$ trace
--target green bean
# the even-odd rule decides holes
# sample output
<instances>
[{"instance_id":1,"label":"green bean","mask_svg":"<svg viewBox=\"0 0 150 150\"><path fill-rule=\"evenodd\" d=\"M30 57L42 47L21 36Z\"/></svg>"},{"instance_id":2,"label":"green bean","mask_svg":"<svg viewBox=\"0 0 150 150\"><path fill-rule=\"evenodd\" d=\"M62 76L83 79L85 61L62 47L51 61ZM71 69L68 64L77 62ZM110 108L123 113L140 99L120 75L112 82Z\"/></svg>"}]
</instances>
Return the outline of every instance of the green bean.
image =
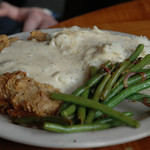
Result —
<instances>
[{"instance_id":1,"label":"green bean","mask_svg":"<svg viewBox=\"0 0 150 150\"><path fill-rule=\"evenodd\" d=\"M90 66L90 75L91 77L97 74L97 68L94 66Z\"/></svg>"},{"instance_id":2,"label":"green bean","mask_svg":"<svg viewBox=\"0 0 150 150\"><path fill-rule=\"evenodd\" d=\"M123 123L121 121L115 120L111 118L106 119L108 120L105 119L105 121L97 122L96 124L96 122L91 124L81 125L72 125L66 126L68 125L62 125L51 123L49 123L45 122L43 126L43 129L48 131L60 133L68 133L83 132L88 131L103 130L110 128L116 127L122 125Z\"/></svg>"},{"instance_id":3,"label":"green bean","mask_svg":"<svg viewBox=\"0 0 150 150\"><path fill-rule=\"evenodd\" d=\"M149 64L150 64L150 54L147 54L142 60L130 69L129 73L132 72L137 71L142 68Z\"/></svg>"},{"instance_id":4,"label":"green bean","mask_svg":"<svg viewBox=\"0 0 150 150\"><path fill-rule=\"evenodd\" d=\"M143 73L150 71L150 69L140 69L136 72L145 72Z\"/></svg>"},{"instance_id":5,"label":"green bean","mask_svg":"<svg viewBox=\"0 0 150 150\"><path fill-rule=\"evenodd\" d=\"M57 100L61 100L67 102L69 102L79 105L90 108L96 110L98 110L111 117L121 121L122 122L130 126L135 127L139 127L140 125L138 124L140 123L135 120L117 111L116 111L109 107L97 102L93 101L92 101L89 99L84 98L72 95L70 95L59 93L51 93L50 96L50 98ZM150 80L149 82L149 87L150 85Z\"/></svg>"},{"instance_id":6,"label":"green bean","mask_svg":"<svg viewBox=\"0 0 150 150\"><path fill-rule=\"evenodd\" d=\"M108 73L101 82L98 86L94 94L93 99L93 100L98 102L100 98L100 96L104 88L104 87L108 81L110 79L111 75L112 74Z\"/></svg>"},{"instance_id":7,"label":"green bean","mask_svg":"<svg viewBox=\"0 0 150 150\"><path fill-rule=\"evenodd\" d=\"M123 82L121 82L118 86L113 89L112 90L104 102L101 102L105 104L107 102L117 94L124 88ZM128 79L127 84L130 86L134 84L140 82L138 81L142 81L143 77L141 75L137 75ZM146 79L149 79L150 77L150 70L146 70L145 73Z\"/></svg>"},{"instance_id":8,"label":"green bean","mask_svg":"<svg viewBox=\"0 0 150 150\"><path fill-rule=\"evenodd\" d=\"M79 88L72 93L72 95L78 96L82 94L86 89L90 88L98 83L106 73L106 72L102 73L99 73L97 74L87 81L85 85ZM66 108L66 109L61 112L61 115L64 117L66 117L72 114L76 111L76 105L75 104L71 104L71 105Z\"/></svg>"},{"instance_id":9,"label":"green bean","mask_svg":"<svg viewBox=\"0 0 150 150\"><path fill-rule=\"evenodd\" d=\"M137 60L132 62L131 63L127 68L127 69L123 71L121 75L123 75L127 74L132 67L136 64L140 62L142 58L141 57ZM138 70L138 72L143 72L139 70ZM142 70L142 69L141 68L141 70Z\"/></svg>"},{"instance_id":10,"label":"green bean","mask_svg":"<svg viewBox=\"0 0 150 150\"><path fill-rule=\"evenodd\" d=\"M78 93L82 92L81 93L85 91L86 89L90 88L98 83L101 79L101 78L107 74L106 72L101 72L95 75L90 79L87 81L85 85L76 90L74 90L76 91L72 93L72 95L79 96L80 94ZM75 104L71 104L69 107L62 111L64 112L61 112L62 116L65 117L66 115L66 117L70 115L75 112L76 108L76 105ZM113 66L112 67L110 71L111 72L116 68ZM105 65L109 65L110 63L110 61L109 61L105 63Z\"/></svg>"},{"instance_id":11,"label":"green bean","mask_svg":"<svg viewBox=\"0 0 150 150\"><path fill-rule=\"evenodd\" d=\"M109 94L111 89L119 77L123 70L127 69L126 68L130 63L130 61L129 60L125 60L117 70L115 71L106 85L101 96L101 100L105 100L108 95Z\"/></svg>"},{"instance_id":12,"label":"green bean","mask_svg":"<svg viewBox=\"0 0 150 150\"><path fill-rule=\"evenodd\" d=\"M134 52L129 58L129 59L131 62L135 61L143 50L144 49L144 45L143 44L139 44ZM123 82L123 80L125 76L128 72L126 72L126 74L116 83L114 87L116 87L122 80ZM138 66L140 66L141 62L140 64L135 66L137 66L137 68L135 67L130 67L135 69L132 70L134 71L138 70L138 68L137 70ZM133 72L131 70L133 69L129 70L129 72ZM141 66L141 68L142 68L142 67Z\"/></svg>"},{"instance_id":13,"label":"green bean","mask_svg":"<svg viewBox=\"0 0 150 150\"><path fill-rule=\"evenodd\" d=\"M100 68L99 68L97 72L100 73L102 73L104 71L103 67L110 68L111 65L112 67L112 63L109 59L106 63L102 64Z\"/></svg>"},{"instance_id":14,"label":"green bean","mask_svg":"<svg viewBox=\"0 0 150 150\"><path fill-rule=\"evenodd\" d=\"M144 47L144 45L143 44L139 44L136 49L134 53L129 57L130 61L135 61L141 53L143 51Z\"/></svg>"},{"instance_id":15,"label":"green bean","mask_svg":"<svg viewBox=\"0 0 150 150\"><path fill-rule=\"evenodd\" d=\"M78 119L79 119L81 124L84 124L86 116L86 108L81 106L78 106L78 113L77 111L78 115ZM90 66L90 75L91 77L97 74L97 68L94 66ZM81 96L85 98L88 98L89 97L90 89L86 89L82 94Z\"/></svg>"},{"instance_id":16,"label":"green bean","mask_svg":"<svg viewBox=\"0 0 150 150\"><path fill-rule=\"evenodd\" d=\"M82 94L86 89L88 89L98 83L101 79L106 73L104 71L103 73L99 73L94 75L93 73L94 76L89 79L85 84L85 85L82 86L73 92L72 95L78 96ZM61 116L64 116L62 117L66 118L71 115L76 111L76 105L72 104L65 109L60 112ZM110 64L109 62L108 64Z\"/></svg>"},{"instance_id":17,"label":"green bean","mask_svg":"<svg viewBox=\"0 0 150 150\"><path fill-rule=\"evenodd\" d=\"M115 107L117 105L123 100L131 95L143 90L149 88L150 86L150 79L149 79L147 80L146 80L142 82L129 87L126 89L125 89L122 91L117 95L111 99L107 102L106 101L105 105L111 108ZM101 112L96 112L96 115L99 117L103 115L103 113Z\"/></svg>"},{"instance_id":18,"label":"green bean","mask_svg":"<svg viewBox=\"0 0 150 150\"><path fill-rule=\"evenodd\" d=\"M128 73L129 69L135 65L136 64L133 63L129 64L129 66L120 74L122 75L126 75L124 74Z\"/></svg>"},{"instance_id":19,"label":"green bean","mask_svg":"<svg viewBox=\"0 0 150 150\"><path fill-rule=\"evenodd\" d=\"M102 77L106 75L106 71L105 73L102 69L101 71L93 76L82 86L73 92L72 95L78 96L82 94L86 89L90 88L95 85L100 81ZM104 66L108 67L112 64L111 61L107 61L104 65Z\"/></svg>"},{"instance_id":20,"label":"green bean","mask_svg":"<svg viewBox=\"0 0 150 150\"><path fill-rule=\"evenodd\" d=\"M113 127L115 127L121 124L120 122L116 121L117 122L107 123L102 124L98 123L85 125L75 125L67 126L61 125L50 123L44 123L43 129L49 131L61 133L66 133L81 132L89 131L102 130L107 129Z\"/></svg>"},{"instance_id":21,"label":"green bean","mask_svg":"<svg viewBox=\"0 0 150 150\"><path fill-rule=\"evenodd\" d=\"M60 112L67 108L70 104L68 103L62 103L58 111L57 110L57 114L58 114L62 113Z\"/></svg>"},{"instance_id":22,"label":"green bean","mask_svg":"<svg viewBox=\"0 0 150 150\"><path fill-rule=\"evenodd\" d=\"M79 119L81 124L84 124L86 116L86 108L82 106L78 106L78 119ZM86 89L81 96L81 97L88 98L90 90L91 89Z\"/></svg>"},{"instance_id":23,"label":"green bean","mask_svg":"<svg viewBox=\"0 0 150 150\"><path fill-rule=\"evenodd\" d=\"M104 73L99 73L94 76L88 80L85 84L85 85L82 86L73 92L72 95L74 95L78 96L82 94L86 89L90 88L98 83L102 78L102 77L106 75L106 72L102 72Z\"/></svg>"},{"instance_id":24,"label":"green bean","mask_svg":"<svg viewBox=\"0 0 150 150\"><path fill-rule=\"evenodd\" d=\"M65 118L67 118L71 115L76 111L76 105L71 104L70 106L69 106L64 110L60 112L61 116Z\"/></svg>"},{"instance_id":25,"label":"green bean","mask_svg":"<svg viewBox=\"0 0 150 150\"><path fill-rule=\"evenodd\" d=\"M148 95L140 93L135 93L137 94L134 94L128 97L127 99L134 100L132 101L137 101L143 103L145 105L150 107L150 95Z\"/></svg>"},{"instance_id":26,"label":"green bean","mask_svg":"<svg viewBox=\"0 0 150 150\"><path fill-rule=\"evenodd\" d=\"M90 74L93 74L91 76L93 76L96 75L97 72L97 68L95 66L90 66ZM68 104L64 103L61 106L59 110L58 113L59 113L64 110L65 108L69 107L70 104L68 103ZM108 61L105 63L105 66L110 66L112 64L111 61ZM79 93L74 91L74 95L80 95L80 90ZM64 116L63 114L65 114L65 112L62 113L62 115ZM81 91L81 92L83 92ZM74 109L74 110L76 110ZM82 89L81 89L82 90ZM71 106L72 107L72 106ZM76 107L76 106L75 106ZM69 115L69 114L68 115Z\"/></svg>"},{"instance_id":27,"label":"green bean","mask_svg":"<svg viewBox=\"0 0 150 150\"><path fill-rule=\"evenodd\" d=\"M114 121L114 118L108 117L104 118L101 118L94 121L93 123L99 123L103 124L104 123L108 123ZM123 112L123 114L125 114L127 116L133 116L133 113L131 112Z\"/></svg>"},{"instance_id":28,"label":"green bean","mask_svg":"<svg viewBox=\"0 0 150 150\"><path fill-rule=\"evenodd\" d=\"M92 122L94 123L98 123L102 124L105 123L109 123L115 120L113 119L115 118L109 117L105 118L101 118L94 121Z\"/></svg>"},{"instance_id":29,"label":"green bean","mask_svg":"<svg viewBox=\"0 0 150 150\"><path fill-rule=\"evenodd\" d=\"M44 117L30 116L31 117L27 116L29 117L14 118L12 119L13 123L19 124L32 125L40 125L45 122L49 122L59 124L66 125L70 124L69 121L69 120L61 118L62 117L56 116L50 116Z\"/></svg>"},{"instance_id":30,"label":"green bean","mask_svg":"<svg viewBox=\"0 0 150 150\"><path fill-rule=\"evenodd\" d=\"M137 64L132 67L129 71L129 72L124 75L118 80L114 86L114 89L118 84L119 86L119 83L123 81L126 75L131 72L136 72L144 67L149 64L150 64L150 54L147 55Z\"/></svg>"},{"instance_id":31,"label":"green bean","mask_svg":"<svg viewBox=\"0 0 150 150\"><path fill-rule=\"evenodd\" d=\"M140 93L135 93L137 94L134 94L128 97L128 99L133 100L140 100L147 97L148 98L150 98L150 95L148 95Z\"/></svg>"},{"instance_id":32,"label":"green bean","mask_svg":"<svg viewBox=\"0 0 150 150\"><path fill-rule=\"evenodd\" d=\"M98 86L96 90L92 99L94 101L98 102L103 89L104 89L104 87L108 81L110 79L111 75L109 72L104 78L100 84ZM93 120L95 116L95 110L89 110L89 111L86 118L85 123L88 124L92 123Z\"/></svg>"}]
</instances>

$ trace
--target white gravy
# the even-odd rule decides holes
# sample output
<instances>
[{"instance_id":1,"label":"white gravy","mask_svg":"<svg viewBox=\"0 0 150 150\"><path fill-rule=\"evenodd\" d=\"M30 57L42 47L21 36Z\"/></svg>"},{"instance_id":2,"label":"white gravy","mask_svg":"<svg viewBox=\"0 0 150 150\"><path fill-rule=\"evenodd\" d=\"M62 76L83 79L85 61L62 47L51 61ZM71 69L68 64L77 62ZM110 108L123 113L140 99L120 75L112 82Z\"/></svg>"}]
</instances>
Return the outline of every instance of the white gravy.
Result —
<instances>
[{"instance_id":1,"label":"white gravy","mask_svg":"<svg viewBox=\"0 0 150 150\"><path fill-rule=\"evenodd\" d=\"M93 65L98 66L110 59L113 62L122 61L130 55L133 50L137 47L137 45L142 43L145 45L145 49L141 56L143 56L148 53L150 53L150 43L147 38L143 37L131 37L119 35L113 35L107 32L102 31L94 27L94 29L83 29L76 27L72 27L55 32L51 34L51 40L44 42L38 42L34 40L30 41L23 40L19 40L13 43L8 47L3 50L0 54L0 74L7 72L12 72L17 70L21 70L27 72L27 75L42 83L50 84L57 88L66 93L70 93L83 84L88 77L88 71L89 65Z\"/></svg>"}]
</instances>

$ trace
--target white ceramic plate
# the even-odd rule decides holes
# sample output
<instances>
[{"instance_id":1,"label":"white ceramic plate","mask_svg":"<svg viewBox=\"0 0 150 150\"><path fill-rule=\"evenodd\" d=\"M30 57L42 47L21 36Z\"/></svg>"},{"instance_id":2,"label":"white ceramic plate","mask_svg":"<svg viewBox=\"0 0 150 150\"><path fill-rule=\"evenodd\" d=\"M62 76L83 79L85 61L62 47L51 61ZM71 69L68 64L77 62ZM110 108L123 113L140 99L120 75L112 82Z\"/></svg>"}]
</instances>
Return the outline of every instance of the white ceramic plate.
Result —
<instances>
[{"instance_id":1,"label":"white ceramic plate","mask_svg":"<svg viewBox=\"0 0 150 150\"><path fill-rule=\"evenodd\" d=\"M54 133L46 131L33 128L29 128L13 124L12 124L10 120L3 116L0 116L0 137L6 139L17 142L25 144L44 147L59 148L80 148L99 147L112 145L124 143L146 137L150 135L150 109L147 107L139 103L133 103L126 101L124 101L119 105L118 110L123 111L128 111L132 110L135 114L134 118L141 122L141 127L137 129L125 126L99 131L86 132L78 133L64 134ZM29 35L29 33L22 33L14 35L17 36L21 39L26 39ZM48 32L50 33L59 29L49 29L47 30L43 30L44 32ZM115 32L110 31L114 34L123 34L129 36L131 35Z\"/></svg>"}]
</instances>

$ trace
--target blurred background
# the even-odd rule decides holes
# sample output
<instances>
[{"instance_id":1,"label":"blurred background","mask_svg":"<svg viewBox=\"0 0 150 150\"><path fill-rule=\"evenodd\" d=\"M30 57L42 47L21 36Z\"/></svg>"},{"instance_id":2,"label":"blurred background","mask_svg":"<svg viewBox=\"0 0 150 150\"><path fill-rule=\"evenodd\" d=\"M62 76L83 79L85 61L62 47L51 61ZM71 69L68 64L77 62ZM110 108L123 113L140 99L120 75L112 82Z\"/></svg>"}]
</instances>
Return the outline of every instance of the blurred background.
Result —
<instances>
[{"instance_id":1,"label":"blurred background","mask_svg":"<svg viewBox=\"0 0 150 150\"><path fill-rule=\"evenodd\" d=\"M46 8L52 11L54 16L58 21L62 21L70 18L84 14L95 10L104 8L121 3L123 3L132 0L4 0L7 2L13 5L20 7L37 7ZM6 17L0 17L0 34L7 34L7 35L22 31L22 23L9 19L10 20L8 23L8 18ZM0 0L1 3L2 0Z\"/></svg>"},{"instance_id":2,"label":"blurred background","mask_svg":"<svg viewBox=\"0 0 150 150\"><path fill-rule=\"evenodd\" d=\"M14 5L21 7L31 7L35 6L38 7L47 8L51 10L57 14L57 16L56 16L59 21L65 20L69 18L77 16L91 11L103 8L114 5L125 2L130 1L132 0L4 0Z\"/></svg>"}]
</instances>

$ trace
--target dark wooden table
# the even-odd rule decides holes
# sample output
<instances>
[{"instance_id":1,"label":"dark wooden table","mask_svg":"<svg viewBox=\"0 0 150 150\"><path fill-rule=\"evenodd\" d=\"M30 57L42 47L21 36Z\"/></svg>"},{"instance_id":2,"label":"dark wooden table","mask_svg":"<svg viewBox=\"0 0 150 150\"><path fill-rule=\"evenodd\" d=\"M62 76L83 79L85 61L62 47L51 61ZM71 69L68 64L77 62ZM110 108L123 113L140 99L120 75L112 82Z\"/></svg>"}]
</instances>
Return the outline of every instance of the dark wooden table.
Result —
<instances>
[{"instance_id":1,"label":"dark wooden table","mask_svg":"<svg viewBox=\"0 0 150 150\"><path fill-rule=\"evenodd\" d=\"M141 35L146 36L150 38L150 0L136 0L134 1L117 5L103 9L99 10L83 15L64 21L55 26L54 27L54 28L65 27L69 27L75 25L77 25L81 27L90 27L97 26L102 29L113 30L137 35ZM136 141L118 145L99 148L90 148L82 149L83 150L150 150L150 137L146 137L148 138L141 139ZM48 148L44 148L32 146L30 146L9 141L2 139L0 139L0 150L30 150L60 150L58 149ZM67 149L70 150L74 150L72 149Z\"/></svg>"}]
</instances>

